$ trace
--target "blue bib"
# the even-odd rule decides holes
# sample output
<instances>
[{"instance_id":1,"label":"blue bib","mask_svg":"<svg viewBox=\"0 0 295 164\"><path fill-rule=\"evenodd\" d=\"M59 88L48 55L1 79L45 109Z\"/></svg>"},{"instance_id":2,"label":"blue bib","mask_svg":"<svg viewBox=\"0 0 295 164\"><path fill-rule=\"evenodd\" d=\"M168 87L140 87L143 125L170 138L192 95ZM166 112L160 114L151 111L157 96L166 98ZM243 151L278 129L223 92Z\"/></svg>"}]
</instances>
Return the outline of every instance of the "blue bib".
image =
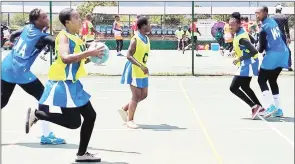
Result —
<instances>
[{"instance_id":1,"label":"blue bib","mask_svg":"<svg viewBox=\"0 0 295 164\"><path fill-rule=\"evenodd\" d=\"M2 63L2 76L1 78L5 81L12 83L20 84L24 84L29 83L36 80L36 76L29 70L37 57L42 50L43 49L37 49L36 46L37 42L39 41L41 37L48 35L49 34L44 33L39 29L35 28L35 26L31 24L24 26L24 29L19 38L10 52L4 59Z\"/></svg>"}]
</instances>

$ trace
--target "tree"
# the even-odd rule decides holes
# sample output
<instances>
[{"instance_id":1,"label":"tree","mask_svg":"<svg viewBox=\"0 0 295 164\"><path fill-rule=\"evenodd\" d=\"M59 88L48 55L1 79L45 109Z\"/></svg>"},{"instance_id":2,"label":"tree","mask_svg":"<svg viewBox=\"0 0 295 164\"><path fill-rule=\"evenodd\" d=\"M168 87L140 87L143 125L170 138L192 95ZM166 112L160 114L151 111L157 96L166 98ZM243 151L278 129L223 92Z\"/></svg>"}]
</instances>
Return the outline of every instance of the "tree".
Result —
<instances>
[{"instance_id":1,"label":"tree","mask_svg":"<svg viewBox=\"0 0 295 164\"><path fill-rule=\"evenodd\" d=\"M18 29L24 25L29 19L29 15L26 13L22 14L24 13L14 13L16 14L11 14L10 24L10 28L14 29Z\"/></svg>"},{"instance_id":2,"label":"tree","mask_svg":"<svg viewBox=\"0 0 295 164\"><path fill-rule=\"evenodd\" d=\"M94 8L97 6L118 6L117 2L113 1L107 1L103 2L97 1L99 2L92 1L94 2L90 1L92 2L86 2L82 4L77 6L77 10L79 13L81 17L81 18L85 18L86 14L91 13L92 13ZM94 24L103 23L101 22L110 23L107 21L112 20L113 22L114 17L110 15L95 15L97 16L93 17L93 22Z\"/></svg>"}]
</instances>

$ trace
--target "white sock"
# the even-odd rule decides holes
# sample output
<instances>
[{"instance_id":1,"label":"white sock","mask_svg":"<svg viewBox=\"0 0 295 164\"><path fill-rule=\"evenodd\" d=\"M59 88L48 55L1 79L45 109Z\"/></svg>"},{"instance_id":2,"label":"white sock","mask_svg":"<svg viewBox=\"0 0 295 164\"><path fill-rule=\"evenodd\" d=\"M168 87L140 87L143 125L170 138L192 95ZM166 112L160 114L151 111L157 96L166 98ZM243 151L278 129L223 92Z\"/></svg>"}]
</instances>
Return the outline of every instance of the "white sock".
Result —
<instances>
[{"instance_id":1,"label":"white sock","mask_svg":"<svg viewBox=\"0 0 295 164\"><path fill-rule=\"evenodd\" d=\"M274 102L277 109L281 109L279 97L279 94L275 95L273 95Z\"/></svg>"},{"instance_id":2,"label":"white sock","mask_svg":"<svg viewBox=\"0 0 295 164\"><path fill-rule=\"evenodd\" d=\"M262 92L262 101L263 99L262 104L263 102L262 106L263 105L265 109L267 109L272 105L274 104L272 94L271 95L270 91L266 90L267 91Z\"/></svg>"},{"instance_id":3,"label":"white sock","mask_svg":"<svg viewBox=\"0 0 295 164\"><path fill-rule=\"evenodd\" d=\"M50 127L49 122L45 121L41 121L40 119L41 127L42 135L46 137L49 136L49 135L51 131L50 132Z\"/></svg>"}]
</instances>

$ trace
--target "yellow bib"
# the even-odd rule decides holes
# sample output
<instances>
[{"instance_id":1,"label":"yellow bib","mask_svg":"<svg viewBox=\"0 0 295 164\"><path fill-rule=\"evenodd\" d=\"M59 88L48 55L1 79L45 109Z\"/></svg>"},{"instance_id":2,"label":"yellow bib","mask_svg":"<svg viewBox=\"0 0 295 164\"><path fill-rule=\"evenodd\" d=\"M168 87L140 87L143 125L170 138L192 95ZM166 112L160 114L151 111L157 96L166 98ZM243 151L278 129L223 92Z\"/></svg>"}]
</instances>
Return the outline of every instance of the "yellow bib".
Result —
<instances>
[{"instance_id":1,"label":"yellow bib","mask_svg":"<svg viewBox=\"0 0 295 164\"><path fill-rule=\"evenodd\" d=\"M147 60L148 60L148 56L150 51L150 42L148 37L146 35L147 41L147 43L144 43L137 34L131 39L136 39L136 50L133 56L139 63L145 66L146 66ZM137 78L144 78L148 77L148 75L143 73L143 72L140 67L136 66L137 65L132 64L132 77Z\"/></svg>"},{"instance_id":2,"label":"yellow bib","mask_svg":"<svg viewBox=\"0 0 295 164\"><path fill-rule=\"evenodd\" d=\"M71 47L73 52L70 52L69 56L70 55L74 55L78 53L82 52L86 50L86 47L84 43L79 37L80 36L73 35L63 30L57 35L55 42L55 52L57 56L57 60L50 66L49 73L49 80L58 81L72 80L74 82L78 80L78 79L87 75L87 73L84 67L84 66L86 59L81 60L79 63L66 64L62 62L59 51L59 46L60 46L59 42L59 38L63 35L65 35L69 40L69 45L71 50ZM71 73L66 74L66 67L69 66L69 72ZM78 68L73 67L74 64L80 64ZM72 71L72 69L77 69L77 71ZM72 72L77 72L73 75ZM75 43L73 44L70 43Z\"/></svg>"},{"instance_id":3,"label":"yellow bib","mask_svg":"<svg viewBox=\"0 0 295 164\"><path fill-rule=\"evenodd\" d=\"M244 38L250 41L250 39L248 33L244 31L243 33L237 35L236 33L233 41L233 44L234 50L236 54L236 57L239 58L244 55L243 54L243 53L247 53L251 52L247 49L242 50L240 46L239 41L240 39ZM257 54L252 58L254 59L258 58L258 54ZM236 64L238 65L236 66L240 66L241 64L241 62L240 62ZM241 30L243 30L242 28Z\"/></svg>"}]
</instances>

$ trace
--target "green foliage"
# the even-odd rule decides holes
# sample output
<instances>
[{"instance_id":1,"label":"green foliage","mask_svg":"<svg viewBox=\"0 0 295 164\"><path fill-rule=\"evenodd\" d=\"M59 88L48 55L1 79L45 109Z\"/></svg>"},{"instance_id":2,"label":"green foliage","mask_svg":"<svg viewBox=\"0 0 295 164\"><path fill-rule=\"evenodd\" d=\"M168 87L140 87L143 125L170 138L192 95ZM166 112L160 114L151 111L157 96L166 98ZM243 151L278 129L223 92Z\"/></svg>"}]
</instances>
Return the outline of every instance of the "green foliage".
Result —
<instances>
[{"instance_id":1,"label":"green foliage","mask_svg":"<svg viewBox=\"0 0 295 164\"><path fill-rule=\"evenodd\" d=\"M23 26L26 22L27 21L29 20L29 15L26 13L22 14L24 13L16 13L9 15L11 16L10 19L10 28L14 29L18 29Z\"/></svg>"},{"instance_id":2,"label":"green foliage","mask_svg":"<svg viewBox=\"0 0 295 164\"><path fill-rule=\"evenodd\" d=\"M89 2L86 2L82 4L77 6L77 10L79 13L81 17L81 18L85 18L86 14L91 13L92 13L94 8L97 6L118 6L117 2L113 1L108 1L102 2L98 1L94 2L96 1L91 2L93 1ZM100 23L104 20L108 20L112 19L113 22L114 18L115 17L108 15L99 15L92 18L94 19L93 22L95 24Z\"/></svg>"}]
</instances>

